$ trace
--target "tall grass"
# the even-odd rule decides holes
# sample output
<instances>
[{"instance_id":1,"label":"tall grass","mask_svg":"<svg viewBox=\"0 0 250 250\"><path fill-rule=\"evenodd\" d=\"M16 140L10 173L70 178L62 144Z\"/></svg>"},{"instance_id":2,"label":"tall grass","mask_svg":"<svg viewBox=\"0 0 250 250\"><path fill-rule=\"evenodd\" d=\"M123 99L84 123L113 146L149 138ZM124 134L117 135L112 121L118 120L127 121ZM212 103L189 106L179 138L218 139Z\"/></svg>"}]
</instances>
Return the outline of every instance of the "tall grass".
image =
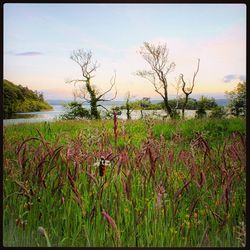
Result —
<instances>
[{"instance_id":1,"label":"tall grass","mask_svg":"<svg viewBox=\"0 0 250 250\"><path fill-rule=\"evenodd\" d=\"M162 122L151 120L144 122L136 121L124 122L116 120L114 125L112 121L72 122L62 122L4 127L3 216L5 246L97 246L162 247L226 246L237 247L245 245L245 214L246 158L245 121L238 119L214 120ZM102 157L112 163L107 168L105 176L99 176L98 163Z\"/></svg>"}]
</instances>

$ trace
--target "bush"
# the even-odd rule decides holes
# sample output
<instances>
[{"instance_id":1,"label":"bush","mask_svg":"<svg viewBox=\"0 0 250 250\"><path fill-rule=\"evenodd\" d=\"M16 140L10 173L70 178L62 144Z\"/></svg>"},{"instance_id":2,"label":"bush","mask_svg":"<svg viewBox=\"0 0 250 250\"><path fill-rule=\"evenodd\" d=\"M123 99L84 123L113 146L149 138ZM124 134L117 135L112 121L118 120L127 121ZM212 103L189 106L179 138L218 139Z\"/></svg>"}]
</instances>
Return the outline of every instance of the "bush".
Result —
<instances>
[{"instance_id":1,"label":"bush","mask_svg":"<svg viewBox=\"0 0 250 250\"><path fill-rule=\"evenodd\" d=\"M89 119L91 118L90 111L81 106L83 105L79 103L74 101L75 102L70 102L64 105L66 112L62 115L60 117L61 119L68 120L81 119L85 118Z\"/></svg>"},{"instance_id":2,"label":"bush","mask_svg":"<svg viewBox=\"0 0 250 250\"><path fill-rule=\"evenodd\" d=\"M231 114L235 116L246 116L246 82L242 82L244 83L238 83L238 84L233 91L227 92L226 93L229 99L229 104L228 106L230 109Z\"/></svg>"},{"instance_id":3,"label":"bush","mask_svg":"<svg viewBox=\"0 0 250 250\"><path fill-rule=\"evenodd\" d=\"M224 108L225 107L219 106L212 108L210 116L212 118L222 118L226 117L226 112Z\"/></svg>"},{"instance_id":4,"label":"bush","mask_svg":"<svg viewBox=\"0 0 250 250\"><path fill-rule=\"evenodd\" d=\"M198 118L203 118L207 116L207 114L205 108L202 106L198 107L198 109L196 110L196 114L195 117Z\"/></svg>"}]
</instances>

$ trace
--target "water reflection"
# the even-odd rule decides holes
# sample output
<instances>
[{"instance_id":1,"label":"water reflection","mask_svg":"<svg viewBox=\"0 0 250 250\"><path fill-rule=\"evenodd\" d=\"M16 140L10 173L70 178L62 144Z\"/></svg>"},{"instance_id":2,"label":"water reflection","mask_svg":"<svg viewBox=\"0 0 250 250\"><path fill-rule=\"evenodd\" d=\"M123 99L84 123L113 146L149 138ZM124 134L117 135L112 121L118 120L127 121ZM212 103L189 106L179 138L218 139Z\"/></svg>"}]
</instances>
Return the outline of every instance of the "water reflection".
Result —
<instances>
[{"instance_id":1,"label":"water reflection","mask_svg":"<svg viewBox=\"0 0 250 250\"><path fill-rule=\"evenodd\" d=\"M7 119L16 119L25 118L26 119L33 118L36 116L34 114L30 114L20 113L15 113L11 115L10 118Z\"/></svg>"},{"instance_id":2,"label":"water reflection","mask_svg":"<svg viewBox=\"0 0 250 250\"><path fill-rule=\"evenodd\" d=\"M54 121L58 120L65 110L63 106L61 105L52 105L54 109L55 110L49 111L31 112L14 114L11 118L12 119L4 119L3 121L3 125L15 124L24 123L33 123L37 122ZM135 120L147 117L148 116L152 116L155 118L161 119L166 115L165 111L161 110L143 110L142 112L139 110L134 110L131 114L131 120ZM185 113L185 117L187 118L191 118L195 116L195 110L186 110ZM127 118L126 114L126 110L122 110L121 115L118 116L119 119L126 120ZM107 106L108 110L111 106L109 107Z\"/></svg>"}]
</instances>

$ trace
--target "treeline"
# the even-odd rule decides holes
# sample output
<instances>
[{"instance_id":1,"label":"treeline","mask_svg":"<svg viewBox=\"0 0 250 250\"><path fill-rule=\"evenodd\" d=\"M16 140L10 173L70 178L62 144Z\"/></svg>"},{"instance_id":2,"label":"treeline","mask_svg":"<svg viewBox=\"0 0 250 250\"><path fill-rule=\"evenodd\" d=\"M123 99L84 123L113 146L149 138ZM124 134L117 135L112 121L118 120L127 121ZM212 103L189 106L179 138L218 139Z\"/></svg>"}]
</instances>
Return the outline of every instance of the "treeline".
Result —
<instances>
[{"instance_id":1,"label":"treeline","mask_svg":"<svg viewBox=\"0 0 250 250\"><path fill-rule=\"evenodd\" d=\"M45 110L49 110L53 109L44 99L43 94L36 91L33 91L26 87L24 87L20 85L16 85L13 83L9 81L4 79L3 84L3 104L4 118L9 118L14 114L12 113L23 112L31 112Z\"/></svg>"},{"instance_id":2,"label":"treeline","mask_svg":"<svg viewBox=\"0 0 250 250\"><path fill-rule=\"evenodd\" d=\"M213 98L208 98L203 96L198 100L197 100L193 98L189 98L185 108L188 110L195 110L199 109L200 106L203 106L206 110L210 110L218 106L215 99ZM140 109L147 110L159 110L164 109L164 103L165 102L161 101L158 103L152 103L148 97L145 97L140 100L133 101L129 102L131 109L136 110L142 110ZM176 107L180 109L183 105L184 101L185 101L183 97L179 99L173 99L169 100L169 104L172 108L173 109ZM127 109L126 104L125 104L121 106L120 105L120 109Z\"/></svg>"}]
</instances>

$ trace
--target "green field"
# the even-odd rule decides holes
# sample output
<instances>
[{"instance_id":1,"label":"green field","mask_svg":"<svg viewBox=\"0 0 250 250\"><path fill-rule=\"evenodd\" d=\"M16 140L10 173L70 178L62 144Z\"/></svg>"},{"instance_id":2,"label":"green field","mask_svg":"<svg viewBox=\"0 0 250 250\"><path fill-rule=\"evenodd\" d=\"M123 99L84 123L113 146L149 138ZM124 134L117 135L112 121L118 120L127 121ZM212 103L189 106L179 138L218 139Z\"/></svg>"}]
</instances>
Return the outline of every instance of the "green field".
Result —
<instances>
[{"instance_id":1,"label":"green field","mask_svg":"<svg viewBox=\"0 0 250 250\"><path fill-rule=\"evenodd\" d=\"M245 245L246 189L246 120L241 118L231 118L229 119L200 119L160 121L153 120L135 121L118 121L117 128L112 120L102 121L61 121L49 123L10 125L3 128L3 246L45 246L106 247L110 246L135 247L194 247L198 246L221 247L241 247ZM102 155L110 162L103 177L99 176L98 164Z\"/></svg>"}]
</instances>

